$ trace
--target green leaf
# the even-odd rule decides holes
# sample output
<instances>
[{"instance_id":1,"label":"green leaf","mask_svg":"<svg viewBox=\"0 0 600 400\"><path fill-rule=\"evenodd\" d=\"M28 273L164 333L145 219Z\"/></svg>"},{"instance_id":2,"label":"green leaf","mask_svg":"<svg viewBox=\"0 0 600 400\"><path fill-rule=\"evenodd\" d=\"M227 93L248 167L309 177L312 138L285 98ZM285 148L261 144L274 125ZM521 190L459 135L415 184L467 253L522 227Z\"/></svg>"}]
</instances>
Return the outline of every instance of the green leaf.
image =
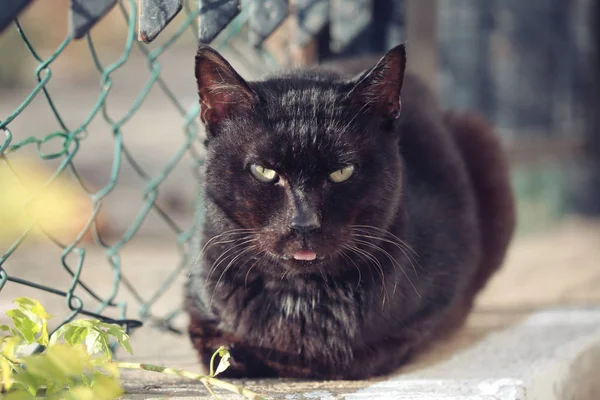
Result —
<instances>
[{"instance_id":1,"label":"green leaf","mask_svg":"<svg viewBox=\"0 0 600 400\"><path fill-rule=\"evenodd\" d=\"M2 399L5 400L37 400L37 396L33 395L26 391L16 391L3 395Z\"/></svg>"},{"instance_id":2,"label":"green leaf","mask_svg":"<svg viewBox=\"0 0 600 400\"><path fill-rule=\"evenodd\" d=\"M85 339L89 332L93 327L88 320L75 320L63 325L55 331L52 335L50 339L50 344L58 343L59 340L62 336L68 344L80 344L84 343Z\"/></svg>"},{"instance_id":3,"label":"green leaf","mask_svg":"<svg viewBox=\"0 0 600 400\"><path fill-rule=\"evenodd\" d=\"M103 353L107 358L111 358L111 352L108 338L108 334L100 329L95 328L90 330L88 335L86 336L85 343L88 352L91 354Z\"/></svg>"},{"instance_id":4,"label":"green leaf","mask_svg":"<svg viewBox=\"0 0 600 400\"><path fill-rule=\"evenodd\" d=\"M17 304L17 308L7 311L6 314L12 319L16 329L30 344L35 342L45 346L48 344L48 335L47 322L52 316L48 314L42 305L38 301L25 297L20 297L13 301ZM37 333L40 333L40 336L36 338Z\"/></svg>"},{"instance_id":5,"label":"green leaf","mask_svg":"<svg viewBox=\"0 0 600 400\"><path fill-rule=\"evenodd\" d=\"M15 300L14 302L18 304L26 304L26 307L42 320L48 320L52 318L52 315L48 314L44 308L39 301L24 297L22 297Z\"/></svg>"},{"instance_id":6,"label":"green leaf","mask_svg":"<svg viewBox=\"0 0 600 400\"><path fill-rule=\"evenodd\" d=\"M29 392L32 394L38 393L41 389L45 389L47 395L60 393L67 387L72 387L77 382L81 380L81 376L93 370L93 364L89 354L87 354L83 345L74 346L65 344L57 344L47 348L45 352L41 354L37 354L23 359L23 363L26 367L23 371L15 375L15 385L18 383Z\"/></svg>"},{"instance_id":7,"label":"green leaf","mask_svg":"<svg viewBox=\"0 0 600 400\"><path fill-rule=\"evenodd\" d=\"M17 336L18 335L17 331L16 331L12 328L7 325L3 324L1 324L0 327L0 331L5 331L10 332L13 336Z\"/></svg>"},{"instance_id":8,"label":"green leaf","mask_svg":"<svg viewBox=\"0 0 600 400\"><path fill-rule=\"evenodd\" d=\"M106 358L111 359L112 359L112 354L111 350L108 336L104 331L100 331L100 335L99 335L97 340L100 345L101 352L103 353Z\"/></svg>"},{"instance_id":9,"label":"green leaf","mask_svg":"<svg viewBox=\"0 0 600 400\"><path fill-rule=\"evenodd\" d=\"M41 334L36 341L37 341L37 343L43 346L47 346L49 342L49 334L46 320L42 320L41 330Z\"/></svg>"},{"instance_id":10,"label":"green leaf","mask_svg":"<svg viewBox=\"0 0 600 400\"><path fill-rule=\"evenodd\" d=\"M21 370L14 374L14 381L13 388L19 388L25 391L34 396L36 396L40 388L44 387L46 383L44 379L32 373L28 370Z\"/></svg>"},{"instance_id":11,"label":"green leaf","mask_svg":"<svg viewBox=\"0 0 600 400\"><path fill-rule=\"evenodd\" d=\"M52 316L46 312L46 311L39 301L30 298L24 297L20 297L12 301L20 308L24 310L29 310L35 315L42 320L48 320L52 318Z\"/></svg>"},{"instance_id":12,"label":"green leaf","mask_svg":"<svg viewBox=\"0 0 600 400\"><path fill-rule=\"evenodd\" d=\"M86 349L89 354L94 354L102 352L101 344L98 340L101 333L97 330L93 329L90 329L86 337L84 342Z\"/></svg>"},{"instance_id":13,"label":"green leaf","mask_svg":"<svg viewBox=\"0 0 600 400\"><path fill-rule=\"evenodd\" d=\"M15 309L5 312L13 321L14 326L19 332L27 341L30 344L36 342L35 336L40 330L39 325L28 316L23 310L19 309Z\"/></svg>"},{"instance_id":14,"label":"green leaf","mask_svg":"<svg viewBox=\"0 0 600 400\"><path fill-rule=\"evenodd\" d=\"M64 334L64 338L67 343L73 345L80 344L84 343L86 338L89 333L91 328L83 326L68 326Z\"/></svg>"},{"instance_id":15,"label":"green leaf","mask_svg":"<svg viewBox=\"0 0 600 400\"><path fill-rule=\"evenodd\" d=\"M127 352L132 352L128 335L120 326L95 320L76 320L62 326L49 339L47 321L51 317L38 301L24 297L14 300L18 307L6 313L12 320L15 328L5 325L0 325L0 332L5 332L13 336L0 336L0 376L2 387L11 392L4 396L0 394L1 399L18 400L30 400L43 393L47 399L106 400L113 400L122 395L123 391L118 381L119 373L118 367L111 360L110 339L114 338ZM19 347L37 343L47 346L44 352L17 360L15 356ZM93 358L91 354L102 354ZM60 343L61 338L65 343Z\"/></svg>"},{"instance_id":16,"label":"green leaf","mask_svg":"<svg viewBox=\"0 0 600 400\"><path fill-rule=\"evenodd\" d=\"M128 336L123 328L117 325L104 322L97 320L82 320L73 321L64 325L55 332L50 340L51 343L57 343L61 336L67 343L72 344L84 343L91 354L102 353L109 356L111 353L109 345L111 337L115 338L121 347L131 354L133 353Z\"/></svg>"},{"instance_id":17,"label":"green leaf","mask_svg":"<svg viewBox=\"0 0 600 400\"><path fill-rule=\"evenodd\" d=\"M107 326L108 333L114 337L115 337L121 347L125 349L129 354L134 354L132 349L129 341L129 337L125 331L125 329L117 325L111 324L106 324Z\"/></svg>"},{"instance_id":18,"label":"green leaf","mask_svg":"<svg viewBox=\"0 0 600 400\"><path fill-rule=\"evenodd\" d=\"M17 336L6 336L0 337L0 355L1 355L10 359L15 360L17 348L25 342L21 335Z\"/></svg>"}]
</instances>

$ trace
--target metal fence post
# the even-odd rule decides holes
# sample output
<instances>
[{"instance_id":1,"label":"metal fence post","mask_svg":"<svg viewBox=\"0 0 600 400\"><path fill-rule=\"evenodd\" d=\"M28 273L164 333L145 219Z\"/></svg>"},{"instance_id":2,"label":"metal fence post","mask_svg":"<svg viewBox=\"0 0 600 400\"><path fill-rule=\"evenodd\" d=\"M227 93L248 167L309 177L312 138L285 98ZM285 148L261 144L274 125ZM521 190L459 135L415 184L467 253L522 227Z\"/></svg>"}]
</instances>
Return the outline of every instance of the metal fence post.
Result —
<instances>
[{"instance_id":1,"label":"metal fence post","mask_svg":"<svg viewBox=\"0 0 600 400\"><path fill-rule=\"evenodd\" d=\"M406 0L406 28L407 34L409 59L408 68L425 81L430 88L437 92L437 53L438 47L437 32L438 0Z\"/></svg>"},{"instance_id":2,"label":"metal fence post","mask_svg":"<svg viewBox=\"0 0 600 400\"><path fill-rule=\"evenodd\" d=\"M585 75L585 102L584 107L585 155L583 187L576 188L581 191L581 200L575 205L578 211L592 215L600 215L600 2L591 0L589 18L586 25L589 31L588 39L590 40L587 57L585 59L582 71Z\"/></svg>"}]
</instances>

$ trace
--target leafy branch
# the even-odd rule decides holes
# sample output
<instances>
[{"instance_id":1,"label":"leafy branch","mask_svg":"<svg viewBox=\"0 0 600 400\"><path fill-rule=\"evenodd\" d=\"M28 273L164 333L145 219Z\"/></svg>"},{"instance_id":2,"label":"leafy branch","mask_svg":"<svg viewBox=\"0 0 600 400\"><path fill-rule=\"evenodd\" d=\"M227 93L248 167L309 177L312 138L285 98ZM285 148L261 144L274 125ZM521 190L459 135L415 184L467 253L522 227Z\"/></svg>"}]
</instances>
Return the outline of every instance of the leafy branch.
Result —
<instances>
[{"instance_id":1,"label":"leafy branch","mask_svg":"<svg viewBox=\"0 0 600 400\"><path fill-rule=\"evenodd\" d=\"M119 326L96 320L76 320L63 325L49 337L48 330L48 320L52 318L38 301L23 296L14 301L17 307L5 313L12 321L14 326L0 325L0 367L0 389L1 397L8 400L30 400L43 396L49 399L88 400L114 400L124 393L119 380L119 369L128 369L149 371L180 376L202 382L209 392L216 398L211 387L217 387L243 396L249 399L257 400L265 398L253 392L214 377L229 367L230 354L224 347L219 348L212 357L209 375L203 375L183 370L141 363L114 362L109 344L114 340L129 353L133 354L127 333ZM31 347L37 345L45 346L44 351L38 354L31 355ZM217 355L221 357L218 366L214 369L214 361Z\"/></svg>"}]
</instances>

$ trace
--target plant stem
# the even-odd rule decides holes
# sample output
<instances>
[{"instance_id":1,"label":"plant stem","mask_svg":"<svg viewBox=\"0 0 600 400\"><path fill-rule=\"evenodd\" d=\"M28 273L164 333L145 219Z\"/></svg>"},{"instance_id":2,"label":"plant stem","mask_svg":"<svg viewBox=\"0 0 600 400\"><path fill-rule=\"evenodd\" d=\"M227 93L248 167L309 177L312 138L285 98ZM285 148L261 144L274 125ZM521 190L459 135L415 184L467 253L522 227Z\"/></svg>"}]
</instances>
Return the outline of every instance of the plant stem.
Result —
<instances>
[{"instance_id":1,"label":"plant stem","mask_svg":"<svg viewBox=\"0 0 600 400\"><path fill-rule=\"evenodd\" d=\"M235 393L242 395L247 398L253 400L267 400L266 398L256 393L246 389L218 379L208 376L199 374L184 370L148 364L140 363L114 362L117 367L123 369L143 370L179 376L202 382L207 387L210 385Z\"/></svg>"}]
</instances>

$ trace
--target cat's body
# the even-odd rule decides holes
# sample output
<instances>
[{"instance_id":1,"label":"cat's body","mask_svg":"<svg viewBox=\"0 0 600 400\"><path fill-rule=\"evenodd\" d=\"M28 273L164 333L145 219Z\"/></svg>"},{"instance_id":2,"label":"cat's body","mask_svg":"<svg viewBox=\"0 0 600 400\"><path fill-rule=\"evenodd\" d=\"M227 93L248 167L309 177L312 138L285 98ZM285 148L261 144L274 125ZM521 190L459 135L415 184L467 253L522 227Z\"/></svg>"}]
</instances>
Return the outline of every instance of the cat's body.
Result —
<instances>
[{"instance_id":1,"label":"cat's body","mask_svg":"<svg viewBox=\"0 0 600 400\"><path fill-rule=\"evenodd\" d=\"M310 71L270 78L265 81L246 84L214 51L203 47L198 53L196 74L209 136L206 176L206 220L201 243L204 248L201 262L193 266L186 294L191 339L205 365L219 345L229 346L233 358L229 376L283 376L331 379L358 379L391 372L432 339L460 325L470 309L474 295L500 265L514 228L514 208L505 165L498 143L487 125L473 117L444 114L416 78L404 77L404 48L396 48L368 73L352 80L330 73ZM277 175L275 180L260 182L249 174L247 167L260 164ZM332 171L352 174L342 182L334 182ZM397 98L402 85L402 112Z\"/></svg>"}]
</instances>

